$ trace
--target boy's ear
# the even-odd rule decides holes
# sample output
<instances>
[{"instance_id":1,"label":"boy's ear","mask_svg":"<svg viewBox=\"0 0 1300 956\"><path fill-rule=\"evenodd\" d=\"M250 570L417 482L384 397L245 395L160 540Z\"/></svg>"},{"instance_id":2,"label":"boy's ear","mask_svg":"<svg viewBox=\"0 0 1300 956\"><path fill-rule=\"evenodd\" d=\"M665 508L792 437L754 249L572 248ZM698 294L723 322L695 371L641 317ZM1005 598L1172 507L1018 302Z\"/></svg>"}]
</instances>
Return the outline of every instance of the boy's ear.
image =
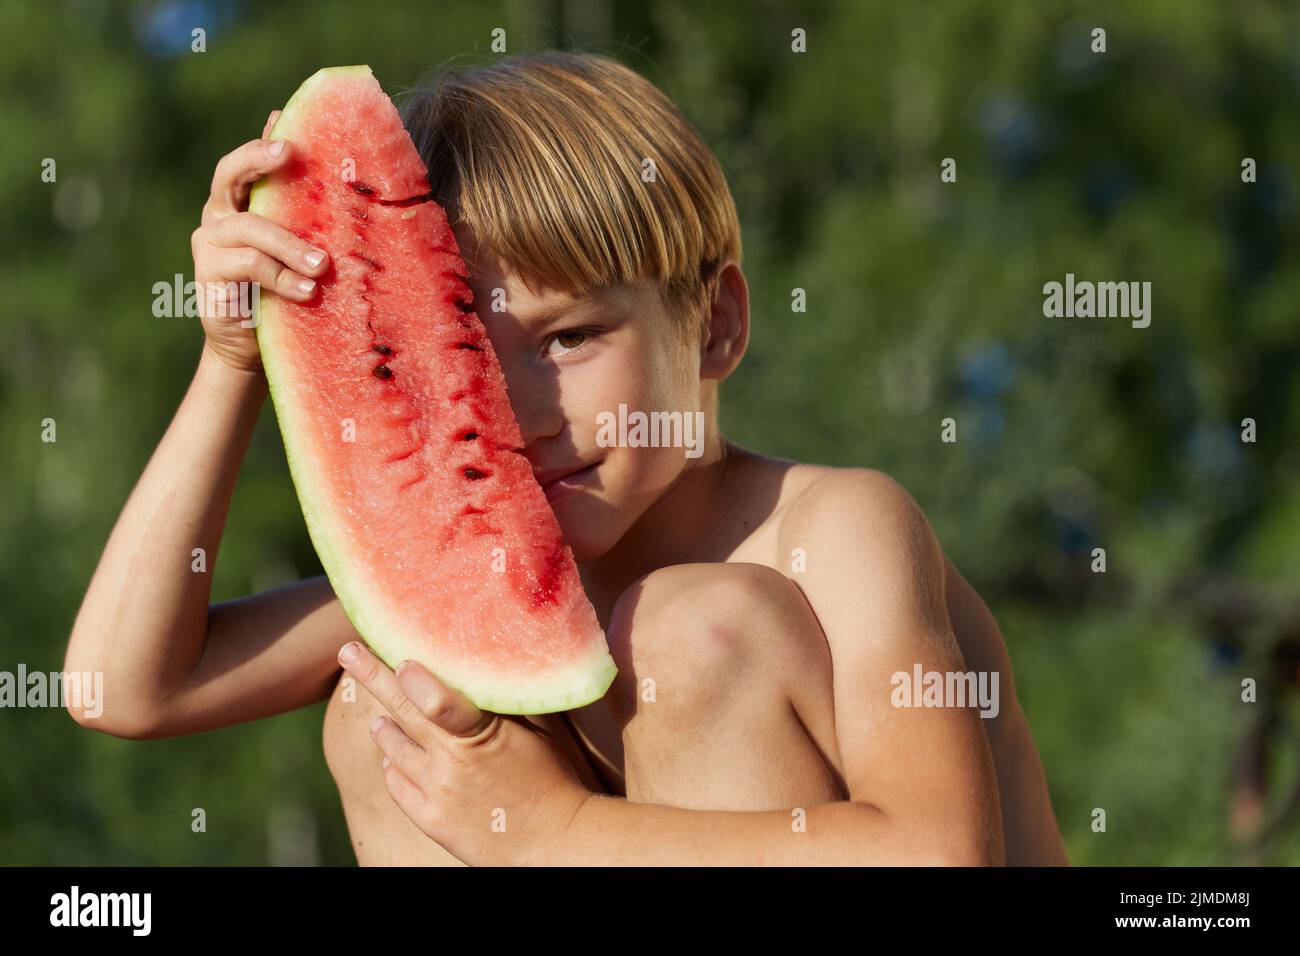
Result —
<instances>
[{"instance_id":1,"label":"boy's ear","mask_svg":"<svg viewBox=\"0 0 1300 956\"><path fill-rule=\"evenodd\" d=\"M749 308L747 284L742 271L735 262L729 261L723 267L718 276L712 300L709 306L710 314L700 348L700 374L703 379L725 379L738 365L746 350L749 333Z\"/></svg>"}]
</instances>

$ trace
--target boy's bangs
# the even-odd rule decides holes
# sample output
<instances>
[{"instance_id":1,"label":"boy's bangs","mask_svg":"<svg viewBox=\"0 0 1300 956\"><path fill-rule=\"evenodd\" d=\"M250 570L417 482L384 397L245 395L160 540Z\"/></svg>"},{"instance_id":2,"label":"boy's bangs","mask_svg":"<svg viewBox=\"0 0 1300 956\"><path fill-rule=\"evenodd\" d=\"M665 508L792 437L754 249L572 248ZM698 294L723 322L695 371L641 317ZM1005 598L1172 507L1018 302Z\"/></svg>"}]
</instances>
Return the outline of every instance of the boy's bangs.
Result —
<instances>
[{"instance_id":1,"label":"boy's bangs","mask_svg":"<svg viewBox=\"0 0 1300 956\"><path fill-rule=\"evenodd\" d=\"M739 228L731 195L717 161L674 106L650 83L624 67L600 57L546 53L443 75L432 85L405 102L402 116L429 171L433 195L457 222L469 228L480 251L494 255L529 284L580 296L595 288L649 279L661 284L669 307L693 311L725 258L739 259Z\"/></svg>"}]
</instances>

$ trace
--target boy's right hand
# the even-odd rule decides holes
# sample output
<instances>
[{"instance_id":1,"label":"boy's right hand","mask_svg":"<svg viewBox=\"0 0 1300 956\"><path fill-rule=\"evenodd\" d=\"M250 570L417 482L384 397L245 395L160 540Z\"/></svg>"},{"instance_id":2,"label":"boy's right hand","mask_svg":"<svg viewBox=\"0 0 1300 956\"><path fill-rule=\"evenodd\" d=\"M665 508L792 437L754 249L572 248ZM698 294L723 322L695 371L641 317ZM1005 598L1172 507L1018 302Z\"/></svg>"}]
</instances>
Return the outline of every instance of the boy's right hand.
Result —
<instances>
[{"instance_id":1,"label":"boy's right hand","mask_svg":"<svg viewBox=\"0 0 1300 956\"><path fill-rule=\"evenodd\" d=\"M202 322L209 350L224 363L242 371L261 371L260 354L253 329L243 326L238 302L229 299L227 283L260 283L261 289L294 301L308 301L316 295L315 280L328 269L328 255L284 228L247 210L250 187L262 176L283 166L291 157L293 146L289 141L266 139L280 113L273 110L263 131L263 138L246 143L222 158L216 168L209 197L203 209L200 227L193 232L191 241Z\"/></svg>"}]
</instances>

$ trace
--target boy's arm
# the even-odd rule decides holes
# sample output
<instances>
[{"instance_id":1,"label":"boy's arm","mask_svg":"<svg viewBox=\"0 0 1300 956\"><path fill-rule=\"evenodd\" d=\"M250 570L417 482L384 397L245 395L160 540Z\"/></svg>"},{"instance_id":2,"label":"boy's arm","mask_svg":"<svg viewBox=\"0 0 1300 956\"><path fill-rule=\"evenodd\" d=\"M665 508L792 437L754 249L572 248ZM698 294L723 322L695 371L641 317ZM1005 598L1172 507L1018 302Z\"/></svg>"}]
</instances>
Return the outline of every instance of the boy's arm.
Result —
<instances>
[{"instance_id":1,"label":"boy's arm","mask_svg":"<svg viewBox=\"0 0 1300 956\"><path fill-rule=\"evenodd\" d=\"M76 618L65 659L65 670L104 673L102 712L98 718L68 707L82 725L124 737L151 738L198 732L293 709L326 697L338 672L336 650L354 634L324 578L209 609L211 577L237 474L267 389L261 372L235 369L215 358L205 345L189 390L116 523ZM192 571L195 547L206 551L206 571Z\"/></svg>"},{"instance_id":2,"label":"boy's arm","mask_svg":"<svg viewBox=\"0 0 1300 956\"><path fill-rule=\"evenodd\" d=\"M1002 864L1004 855L998 792L992 756L977 712L971 709L894 707L892 675L901 671L911 677L918 662L923 672L965 669L944 605L944 558L924 516L906 492L885 476L865 470L832 473L808 490L783 524L782 544L806 549L808 570L798 578L821 622L832 652L836 733L850 800L806 809L806 825L800 830L791 809L759 812L702 811L633 803L596 794L585 801L559 843L560 863L638 862L642 864L793 865L822 864Z\"/></svg>"},{"instance_id":3,"label":"boy's arm","mask_svg":"<svg viewBox=\"0 0 1300 956\"><path fill-rule=\"evenodd\" d=\"M967 669L999 674L999 709L996 717L983 721L993 750L1005 758L997 761L998 784L1005 822L1006 857L1008 865L1070 865L1053 809L1045 773L1025 714L1019 702L1013 667L1000 627L984 601L951 561L946 559L946 580L949 616L958 635Z\"/></svg>"},{"instance_id":4,"label":"boy's arm","mask_svg":"<svg viewBox=\"0 0 1300 956\"><path fill-rule=\"evenodd\" d=\"M964 672L965 664L949 618L945 592L946 560L921 508L901 486L880 472L854 469L832 471L810 488L796 505L785 538L803 537L808 558L808 572L796 577L821 621L832 656L836 737L851 801L875 807L903 848L925 860L939 859L972 864L1001 864L1005 857L996 769L981 717L974 707L909 707L902 692L913 682L918 664L922 674Z\"/></svg>"}]
</instances>

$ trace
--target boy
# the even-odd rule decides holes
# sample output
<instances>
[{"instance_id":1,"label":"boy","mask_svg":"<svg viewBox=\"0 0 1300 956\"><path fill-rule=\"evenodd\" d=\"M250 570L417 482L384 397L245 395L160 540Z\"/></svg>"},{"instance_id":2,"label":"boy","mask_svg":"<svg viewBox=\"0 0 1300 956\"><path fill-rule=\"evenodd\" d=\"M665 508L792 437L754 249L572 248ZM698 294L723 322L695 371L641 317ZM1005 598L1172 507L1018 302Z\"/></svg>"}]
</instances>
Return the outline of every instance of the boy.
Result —
<instances>
[{"instance_id":1,"label":"boy","mask_svg":"<svg viewBox=\"0 0 1300 956\"><path fill-rule=\"evenodd\" d=\"M625 799L620 833L591 827L553 858L594 862L1063 864L1064 851L998 627L982 601L942 553L921 511L902 488L875 470L826 468L765 457L730 443L717 431L716 389L745 353L750 320L736 209L718 161L670 101L639 75L603 57L544 53L448 75L408 101L403 117L462 245L478 304L504 289L507 312L479 309L505 373L529 458L572 548L620 672L606 698L579 710L520 721L552 744L588 792ZM84 725L143 739L198 732L287 711L330 696L323 741L360 863L464 863L414 824L392 798L369 727L394 701L367 692L392 680L373 660L353 703L344 698L337 653L357 637L323 577L209 608L209 577L188 572L194 546L216 553L238 467L266 392L255 340L237 321L204 318L206 341L193 384L115 527L73 628L66 667L105 671L105 713ZM248 142L220 162L193 246L198 282L259 281L266 292L306 301L328 272L328 256L280 227L245 211L250 183L291 159L293 143ZM620 408L704 415L702 447L609 447L597 438L600 419ZM997 714L986 719L969 706L899 707L893 675L914 673L998 675Z\"/></svg>"}]
</instances>

